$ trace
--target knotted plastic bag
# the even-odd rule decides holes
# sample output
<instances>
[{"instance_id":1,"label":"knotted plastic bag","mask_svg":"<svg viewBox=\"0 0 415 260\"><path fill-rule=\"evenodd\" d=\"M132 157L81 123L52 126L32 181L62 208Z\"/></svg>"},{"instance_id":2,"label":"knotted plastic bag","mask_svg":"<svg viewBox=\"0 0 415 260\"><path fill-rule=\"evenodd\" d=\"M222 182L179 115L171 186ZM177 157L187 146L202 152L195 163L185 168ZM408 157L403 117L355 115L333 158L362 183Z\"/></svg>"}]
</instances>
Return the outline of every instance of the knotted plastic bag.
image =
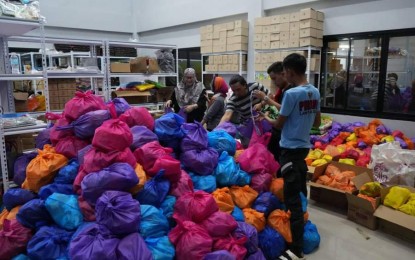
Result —
<instances>
[{"instance_id":1,"label":"knotted plastic bag","mask_svg":"<svg viewBox=\"0 0 415 260\"><path fill-rule=\"evenodd\" d=\"M169 224L167 218L164 216L162 211L153 206L149 205L145 205L141 204L140 206L141 210L141 220L140 225L138 229L140 234L146 239L151 237L153 238L165 236L169 233Z\"/></svg>"},{"instance_id":2,"label":"knotted plastic bag","mask_svg":"<svg viewBox=\"0 0 415 260\"><path fill-rule=\"evenodd\" d=\"M319 246L320 242L320 236L317 229L316 225L312 224L311 221L307 221L304 227L303 241L303 250L304 254L309 254L312 252Z\"/></svg>"},{"instance_id":3,"label":"knotted plastic bag","mask_svg":"<svg viewBox=\"0 0 415 260\"><path fill-rule=\"evenodd\" d=\"M45 129L40 132L39 133L36 137L35 140L35 148L39 149L43 149L44 145L47 144L52 144L50 138L51 127Z\"/></svg>"},{"instance_id":4,"label":"knotted plastic bag","mask_svg":"<svg viewBox=\"0 0 415 260\"><path fill-rule=\"evenodd\" d=\"M73 233L57 227L53 226L42 226L36 233L29 242L27 246L28 257L32 259L68 259L68 247Z\"/></svg>"},{"instance_id":5,"label":"knotted plastic bag","mask_svg":"<svg viewBox=\"0 0 415 260\"><path fill-rule=\"evenodd\" d=\"M54 221L45 206L44 201L39 199L33 199L25 204L20 208L18 213L16 217L19 222L24 226L32 229L39 228L44 225L48 225Z\"/></svg>"},{"instance_id":6,"label":"knotted plastic bag","mask_svg":"<svg viewBox=\"0 0 415 260\"><path fill-rule=\"evenodd\" d=\"M174 210L174 215L175 219L186 220L190 220L196 223L200 223L209 217L210 215L219 210L218 206L215 201L212 195L207 193L203 191L198 191L194 192L190 192L186 193L179 197L175 205Z\"/></svg>"},{"instance_id":7,"label":"knotted plastic bag","mask_svg":"<svg viewBox=\"0 0 415 260\"><path fill-rule=\"evenodd\" d=\"M38 197L45 201L48 197L54 193L58 193L68 195L72 195L74 194L73 187L71 184L61 184L53 183L42 187L39 192L38 195L40 196Z\"/></svg>"},{"instance_id":8,"label":"knotted plastic bag","mask_svg":"<svg viewBox=\"0 0 415 260\"><path fill-rule=\"evenodd\" d=\"M118 117L126 111L130 109L131 107L127 101L123 98L114 98L109 102L107 103L110 107L112 103L113 104L115 108L117 115Z\"/></svg>"},{"instance_id":9,"label":"knotted plastic bag","mask_svg":"<svg viewBox=\"0 0 415 260\"><path fill-rule=\"evenodd\" d=\"M37 152L33 152L29 153L25 153L20 156L15 160L14 165L14 171L13 182L20 186L22 185L26 177L26 169L29 163L37 156Z\"/></svg>"},{"instance_id":10,"label":"knotted plastic bag","mask_svg":"<svg viewBox=\"0 0 415 260\"><path fill-rule=\"evenodd\" d=\"M214 238L226 236L230 234L237 228L238 224L230 214L221 211L217 211L212 214L200 224L208 231L208 232L210 236Z\"/></svg>"},{"instance_id":11,"label":"knotted plastic bag","mask_svg":"<svg viewBox=\"0 0 415 260\"><path fill-rule=\"evenodd\" d=\"M235 206L233 201L232 196L228 187L223 187L225 188L218 189L213 192L212 195L216 202L219 208L219 210L228 213L232 213L234 209Z\"/></svg>"},{"instance_id":12,"label":"knotted plastic bag","mask_svg":"<svg viewBox=\"0 0 415 260\"><path fill-rule=\"evenodd\" d=\"M282 203L284 200L284 196L283 192L284 182L283 178L274 178L276 179L272 179L271 186L270 185L270 190Z\"/></svg>"},{"instance_id":13,"label":"knotted plastic bag","mask_svg":"<svg viewBox=\"0 0 415 260\"><path fill-rule=\"evenodd\" d=\"M230 190L231 195L233 200L238 207L243 209L247 208L251 208L252 205L256 198L257 198L258 194L257 192L247 185L242 187L236 186L232 186Z\"/></svg>"},{"instance_id":14,"label":"knotted plastic bag","mask_svg":"<svg viewBox=\"0 0 415 260\"><path fill-rule=\"evenodd\" d=\"M84 158L87 152L89 152L92 148L93 150L93 147L91 143L90 145L89 145L78 151L77 159L79 163L79 165L83 165L84 163Z\"/></svg>"},{"instance_id":15,"label":"knotted plastic bag","mask_svg":"<svg viewBox=\"0 0 415 260\"><path fill-rule=\"evenodd\" d=\"M246 208L242 210L245 218L245 222L249 224L250 224L256 228L258 232L262 231L265 227L266 223L266 220L264 214L253 209L249 208Z\"/></svg>"},{"instance_id":16,"label":"knotted plastic bag","mask_svg":"<svg viewBox=\"0 0 415 260\"><path fill-rule=\"evenodd\" d=\"M70 121L63 117L63 118L58 119L54 125L50 130L49 135L50 140L53 145L56 145L57 142L63 138L69 136L74 136L73 129L61 130L57 130L58 127L63 127L68 126L70 125ZM41 149L45 147L40 148Z\"/></svg>"},{"instance_id":17,"label":"knotted plastic bag","mask_svg":"<svg viewBox=\"0 0 415 260\"><path fill-rule=\"evenodd\" d=\"M83 220L83 216L80 210L78 203L77 196L73 195L67 195L58 193L54 193L49 196L45 202L45 206L55 222L62 228L69 230L74 230L82 224Z\"/></svg>"},{"instance_id":18,"label":"knotted plastic bag","mask_svg":"<svg viewBox=\"0 0 415 260\"><path fill-rule=\"evenodd\" d=\"M120 240L115 236L104 226L97 224L93 224L86 228L75 238L71 242L69 247L69 251L70 259L74 260L95 259L117 259L116 250Z\"/></svg>"},{"instance_id":19,"label":"knotted plastic bag","mask_svg":"<svg viewBox=\"0 0 415 260\"><path fill-rule=\"evenodd\" d=\"M214 241L213 249L216 250L226 250L236 257L237 260L244 260L247 253L247 250L244 245L247 241L247 237L236 238L231 235L229 235L225 237L222 237Z\"/></svg>"},{"instance_id":20,"label":"knotted plastic bag","mask_svg":"<svg viewBox=\"0 0 415 260\"><path fill-rule=\"evenodd\" d=\"M93 148L85 154L83 168L87 173L96 172L101 170L115 163L128 163L133 169L136 165L136 160L133 154L129 148L126 148L122 151L115 151L107 152L99 150L95 148Z\"/></svg>"},{"instance_id":21,"label":"knotted plastic bag","mask_svg":"<svg viewBox=\"0 0 415 260\"><path fill-rule=\"evenodd\" d=\"M411 192L407 189L402 187L396 186L395 186L391 188L389 192L386 196L383 203L386 206L393 207L391 208L397 209L401 206L406 203L410 196Z\"/></svg>"},{"instance_id":22,"label":"knotted plastic bag","mask_svg":"<svg viewBox=\"0 0 415 260\"><path fill-rule=\"evenodd\" d=\"M182 131L186 134L185 135L181 142L181 151L200 150L202 150L207 149L208 145L208 134L207 132L199 122L194 122L196 123L186 123L181 126Z\"/></svg>"},{"instance_id":23,"label":"knotted plastic bag","mask_svg":"<svg viewBox=\"0 0 415 260\"><path fill-rule=\"evenodd\" d=\"M179 197L185 193L194 191L194 188L192 180L189 174L188 174L183 170L181 170L180 177L179 181L176 182L171 184L170 190L170 194L176 197Z\"/></svg>"},{"instance_id":24,"label":"knotted plastic bag","mask_svg":"<svg viewBox=\"0 0 415 260\"><path fill-rule=\"evenodd\" d=\"M154 141L158 141L158 136L145 126L134 126L131 128L131 132L133 137L133 141L131 147L133 151L147 143Z\"/></svg>"},{"instance_id":25,"label":"knotted plastic bag","mask_svg":"<svg viewBox=\"0 0 415 260\"><path fill-rule=\"evenodd\" d=\"M160 209L165 217L168 219L170 226L174 226L175 224L174 220L173 219L174 206L176 202L176 197L169 195L168 195L162 203L160 207Z\"/></svg>"},{"instance_id":26,"label":"knotted plastic bag","mask_svg":"<svg viewBox=\"0 0 415 260\"><path fill-rule=\"evenodd\" d=\"M272 227L274 229L278 231L284 238L287 243L291 243L292 241L292 235L290 225L290 218L291 214L290 212L286 212L282 210L275 210L269 215L268 220L268 225Z\"/></svg>"},{"instance_id":27,"label":"knotted plastic bag","mask_svg":"<svg viewBox=\"0 0 415 260\"><path fill-rule=\"evenodd\" d=\"M161 236L163 237L151 238L147 238L146 237L145 242L147 246L151 252L154 260L173 260L175 256L175 248L168 238L168 236Z\"/></svg>"},{"instance_id":28,"label":"knotted plastic bag","mask_svg":"<svg viewBox=\"0 0 415 260\"><path fill-rule=\"evenodd\" d=\"M100 197L97 202L95 207L97 223L106 226L113 234L120 235L124 235L132 233L137 231L137 229L132 227L138 227L140 223L141 218L140 211L140 205L137 201L132 198L131 194L126 192L120 191L106 191Z\"/></svg>"},{"instance_id":29,"label":"knotted plastic bag","mask_svg":"<svg viewBox=\"0 0 415 260\"><path fill-rule=\"evenodd\" d=\"M275 161L274 156L268 151L266 146L259 144L254 144L247 149L239 156L238 161L240 164L241 169L249 173L253 174L257 174L263 172L268 173L272 175L275 175L277 171L280 167L279 163Z\"/></svg>"},{"instance_id":30,"label":"knotted plastic bag","mask_svg":"<svg viewBox=\"0 0 415 260\"><path fill-rule=\"evenodd\" d=\"M127 124L120 120L116 119L111 119L104 122L101 126L96 129L95 134L92 140L92 144L94 147L104 151L122 151L127 148L131 146L133 140L132 136L131 131Z\"/></svg>"},{"instance_id":31,"label":"knotted plastic bag","mask_svg":"<svg viewBox=\"0 0 415 260\"><path fill-rule=\"evenodd\" d=\"M73 159L68 162L68 164L60 169L54 179L54 183L61 184L73 184L79 169L79 164L77 160ZM79 151L78 154L79 156Z\"/></svg>"},{"instance_id":32,"label":"knotted plastic bag","mask_svg":"<svg viewBox=\"0 0 415 260\"><path fill-rule=\"evenodd\" d=\"M130 189L130 192L134 195L135 195L141 190L144 188L144 185L147 181L147 177L145 172L144 171L143 167L139 164L137 163L136 167L135 168L135 172L139 180L139 181L134 187Z\"/></svg>"},{"instance_id":33,"label":"knotted plastic bag","mask_svg":"<svg viewBox=\"0 0 415 260\"><path fill-rule=\"evenodd\" d=\"M261 248L264 255L265 255L266 259L277 259L284 251L286 247L286 244L284 239L282 235L280 235L277 231L272 228L268 226L263 230L263 231L258 234L260 248Z\"/></svg>"},{"instance_id":34,"label":"knotted plastic bag","mask_svg":"<svg viewBox=\"0 0 415 260\"><path fill-rule=\"evenodd\" d=\"M243 222L245 221L245 217L243 211L239 208L236 206L235 205L234 209L231 214L234 219L239 222Z\"/></svg>"},{"instance_id":35,"label":"knotted plastic bag","mask_svg":"<svg viewBox=\"0 0 415 260\"><path fill-rule=\"evenodd\" d=\"M247 223L243 222L238 222L237 224L238 226L234 232L234 237L238 238L247 237L247 242L246 240L245 246L247 249L249 254L253 254L254 253L258 250L258 233L255 227Z\"/></svg>"},{"instance_id":36,"label":"knotted plastic bag","mask_svg":"<svg viewBox=\"0 0 415 260\"><path fill-rule=\"evenodd\" d=\"M164 172L163 170L153 178L145 183L143 189L137 193L136 198L141 204L152 205L159 208L161 204L164 200L168 193L170 189L170 182L164 178Z\"/></svg>"},{"instance_id":37,"label":"knotted plastic bag","mask_svg":"<svg viewBox=\"0 0 415 260\"><path fill-rule=\"evenodd\" d=\"M17 206L20 206L35 198L36 198L36 194L35 194L30 191L24 189L18 188L14 188L6 191L3 196L2 201L5 208L9 211L10 211Z\"/></svg>"},{"instance_id":38,"label":"knotted plastic bag","mask_svg":"<svg viewBox=\"0 0 415 260\"><path fill-rule=\"evenodd\" d=\"M253 189L259 193L269 191L272 180L272 175L268 173L264 172L261 173L253 175L251 179L250 186Z\"/></svg>"},{"instance_id":39,"label":"knotted plastic bag","mask_svg":"<svg viewBox=\"0 0 415 260\"><path fill-rule=\"evenodd\" d=\"M234 155L236 151L236 142L234 138L229 134L223 130L214 130L216 131L209 132L207 136L208 136L208 141L209 147L211 147L215 149L218 153L218 154L222 154L223 151L225 151L230 155Z\"/></svg>"},{"instance_id":40,"label":"knotted plastic bag","mask_svg":"<svg viewBox=\"0 0 415 260\"><path fill-rule=\"evenodd\" d=\"M264 254L261 249L257 249L259 250L253 254L249 255L247 258L247 260L266 260L266 258Z\"/></svg>"},{"instance_id":41,"label":"knotted plastic bag","mask_svg":"<svg viewBox=\"0 0 415 260\"><path fill-rule=\"evenodd\" d=\"M226 250L219 250L217 251L216 251L206 254L203 260L236 260L236 256L235 256L228 251Z\"/></svg>"},{"instance_id":42,"label":"knotted plastic bag","mask_svg":"<svg viewBox=\"0 0 415 260\"><path fill-rule=\"evenodd\" d=\"M142 146L134 151L134 155L136 159L137 162L142 165L145 171L147 171L153 167L157 159L161 157L166 155L170 155L173 151L171 148L167 148L160 145L161 144L157 141L153 141L146 144Z\"/></svg>"},{"instance_id":43,"label":"knotted plastic bag","mask_svg":"<svg viewBox=\"0 0 415 260\"><path fill-rule=\"evenodd\" d=\"M216 169L214 170L214 174L216 177L218 186L222 187L227 186L233 185L233 184L229 182L232 177L232 176L236 175L239 170L239 168L235 161L234 161L233 157L229 156L227 152L225 151L219 157Z\"/></svg>"},{"instance_id":44,"label":"knotted plastic bag","mask_svg":"<svg viewBox=\"0 0 415 260\"><path fill-rule=\"evenodd\" d=\"M233 137L235 137L238 132L238 130L234 124L230 122L224 122L220 124L212 131L218 131L222 130L226 132Z\"/></svg>"},{"instance_id":45,"label":"knotted plastic bag","mask_svg":"<svg viewBox=\"0 0 415 260\"><path fill-rule=\"evenodd\" d=\"M124 191L128 191L136 185L139 181L135 171L129 164L125 163L115 163L110 166L101 170L102 171L91 173L85 176L81 183L82 191L82 197L92 205L96 205L95 204L97 200L105 191L109 190Z\"/></svg>"},{"instance_id":46,"label":"knotted plastic bag","mask_svg":"<svg viewBox=\"0 0 415 260\"><path fill-rule=\"evenodd\" d=\"M77 157L79 151L89 145L89 142L85 140L80 139L74 136L67 136L58 141L55 147L57 153L61 154L68 158L73 158Z\"/></svg>"},{"instance_id":47,"label":"knotted plastic bag","mask_svg":"<svg viewBox=\"0 0 415 260\"><path fill-rule=\"evenodd\" d=\"M212 174L217 166L218 162L218 154L215 149L211 148L200 150L192 150L184 151L180 156L180 160L187 169L200 175L207 175Z\"/></svg>"},{"instance_id":48,"label":"knotted plastic bag","mask_svg":"<svg viewBox=\"0 0 415 260\"><path fill-rule=\"evenodd\" d=\"M174 113L168 113L155 120L155 126L154 130L160 141L162 143L167 146L174 148L176 150L179 148L180 142L185 135L180 126L185 122L184 118Z\"/></svg>"},{"instance_id":49,"label":"knotted plastic bag","mask_svg":"<svg viewBox=\"0 0 415 260\"><path fill-rule=\"evenodd\" d=\"M257 198L254 203L252 208L259 212L265 213L265 217L268 217L269 214L276 209L281 209L282 207L281 203L275 195L274 195L270 192L262 192Z\"/></svg>"},{"instance_id":50,"label":"knotted plastic bag","mask_svg":"<svg viewBox=\"0 0 415 260\"><path fill-rule=\"evenodd\" d=\"M117 249L116 255L118 260L128 260L132 259L141 260L153 260L152 254L146 244L144 240L139 234L135 232L128 235L122 238L119 242Z\"/></svg>"},{"instance_id":51,"label":"knotted plastic bag","mask_svg":"<svg viewBox=\"0 0 415 260\"><path fill-rule=\"evenodd\" d=\"M143 107L134 107L126 111L121 115L120 115L119 119L124 122L130 127L137 126L144 126L148 128L149 130L153 131L154 127L154 119L150 113L149 112L147 108Z\"/></svg>"},{"instance_id":52,"label":"knotted plastic bag","mask_svg":"<svg viewBox=\"0 0 415 260\"><path fill-rule=\"evenodd\" d=\"M192 180L194 187L195 190L202 190L208 193L212 193L217 188L216 184L216 180L215 176L211 175L204 176L200 176L195 174L189 173L190 176Z\"/></svg>"},{"instance_id":53,"label":"knotted plastic bag","mask_svg":"<svg viewBox=\"0 0 415 260\"><path fill-rule=\"evenodd\" d=\"M91 111L100 110L104 110L106 107L104 102L102 98L97 96L93 95L91 91L83 92L77 91L74 98L67 102L64 109L65 113L65 118L70 121L73 121L77 119L81 116Z\"/></svg>"},{"instance_id":54,"label":"knotted plastic bag","mask_svg":"<svg viewBox=\"0 0 415 260\"><path fill-rule=\"evenodd\" d=\"M0 259L11 259L12 257L24 252L26 248L27 242L32 238L32 233L30 229L26 228L20 224L17 220L9 220L5 219L3 224L3 228L0 232Z\"/></svg>"},{"instance_id":55,"label":"knotted plastic bag","mask_svg":"<svg viewBox=\"0 0 415 260\"><path fill-rule=\"evenodd\" d=\"M174 158L170 155L163 155L156 159L156 160L151 168L146 171L147 174L152 177L162 170L164 170L164 177L173 183L179 181L181 174L181 165L180 161Z\"/></svg>"},{"instance_id":56,"label":"knotted plastic bag","mask_svg":"<svg viewBox=\"0 0 415 260\"><path fill-rule=\"evenodd\" d=\"M172 229L168 236L171 242L175 245L176 249L176 259L203 259L204 256L212 251L213 240L208 234L207 230L193 222L189 221L179 221L176 227Z\"/></svg>"}]
</instances>

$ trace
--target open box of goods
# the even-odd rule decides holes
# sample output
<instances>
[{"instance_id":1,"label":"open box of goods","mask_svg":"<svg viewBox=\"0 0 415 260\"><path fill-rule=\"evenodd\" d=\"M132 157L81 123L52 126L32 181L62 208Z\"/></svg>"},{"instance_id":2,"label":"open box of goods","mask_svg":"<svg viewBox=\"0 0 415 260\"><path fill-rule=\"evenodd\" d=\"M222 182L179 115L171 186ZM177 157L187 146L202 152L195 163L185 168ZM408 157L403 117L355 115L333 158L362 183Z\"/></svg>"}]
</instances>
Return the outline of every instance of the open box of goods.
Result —
<instances>
[{"instance_id":1,"label":"open box of goods","mask_svg":"<svg viewBox=\"0 0 415 260\"><path fill-rule=\"evenodd\" d=\"M399 185L381 189L381 200L382 204L377 209L374 214L379 219L379 229L383 230L383 231L408 241L415 242L415 188L407 186L397 186Z\"/></svg>"},{"instance_id":2,"label":"open box of goods","mask_svg":"<svg viewBox=\"0 0 415 260\"><path fill-rule=\"evenodd\" d=\"M315 201L330 205L339 209L347 210L348 204L346 197L346 193L351 193L357 190L355 184L351 179L365 173L373 176L372 170L365 168L336 162L332 162L316 167L314 170L312 181L310 183L310 198Z\"/></svg>"}]
</instances>

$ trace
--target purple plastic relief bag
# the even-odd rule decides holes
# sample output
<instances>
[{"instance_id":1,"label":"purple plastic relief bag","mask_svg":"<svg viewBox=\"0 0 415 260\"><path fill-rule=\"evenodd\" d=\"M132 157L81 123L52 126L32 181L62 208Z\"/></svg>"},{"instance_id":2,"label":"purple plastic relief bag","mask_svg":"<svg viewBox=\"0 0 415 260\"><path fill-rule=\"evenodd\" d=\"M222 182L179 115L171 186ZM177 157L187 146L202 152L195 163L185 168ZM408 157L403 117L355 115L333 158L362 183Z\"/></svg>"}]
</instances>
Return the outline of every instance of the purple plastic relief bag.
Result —
<instances>
[{"instance_id":1,"label":"purple plastic relief bag","mask_svg":"<svg viewBox=\"0 0 415 260\"><path fill-rule=\"evenodd\" d=\"M229 122L225 122L220 124L212 131L216 131L223 130L233 137L235 137L238 131L236 126L233 123Z\"/></svg>"},{"instance_id":2,"label":"purple plastic relief bag","mask_svg":"<svg viewBox=\"0 0 415 260\"><path fill-rule=\"evenodd\" d=\"M121 239L117 247L117 254L118 260L154 260L151 252L148 248L143 238L137 233L133 233Z\"/></svg>"},{"instance_id":3,"label":"purple plastic relief bag","mask_svg":"<svg viewBox=\"0 0 415 260\"><path fill-rule=\"evenodd\" d=\"M219 250L214 252L213 252L206 255L205 256L203 259L204 260L236 260L236 257L229 252L230 251L224 250Z\"/></svg>"},{"instance_id":4,"label":"purple plastic relief bag","mask_svg":"<svg viewBox=\"0 0 415 260\"><path fill-rule=\"evenodd\" d=\"M68 126L57 127L57 130L62 130L73 129L76 137L83 139L87 139L93 137L96 129L101 126L103 122L111 118L110 114L108 110L95 110L97 111L92 111L85 114L81 116L76 120Z\"/></svg>"},{"instance_id":5,"label":"purple plastic relief bag","mask_svg":"<svg viewBox=\"0 0 415 260\"><path fill-rule=\"evenodd\" d=\"M95 207L96 213L97 223L105 226L114 234L119 235L123 235L135 232L138 228L140 224L141 216L140 205L138 201L132 198L131 194L126 192L118 191L105 191L102 195L98 200Z\"/></svg>"},{"instance_id":6,"label":"purple plastic relief bag","mask_svg":"<svg viewBox=\"0 0 415 260\"><path fill-rule=\"evenodd\" d=\"M255 227L247 223L243 222L237 222L238 226L234 232L234 236L239 239L240 238L244 237L244 236L248 238L247 242L245 244L246 249L247 247L248 253L248 254L252 254L256 252L258 249L258 235L257 231Z\"/></svg>"},{"instance_id":7,"label":"purple plastic relief bag","mask_svg":"<svg viewBox=\"0 0 415 260\"><path fill-rule=\"evenodd\" d=\"M180 160L184 165L189 170L200 175L208 175L212 174L218 163L219 156L217 152L214 148L209 148L202 150L192 150L183 152L180 156Z\"/></svg>"},{"instance_id":8,"label":"purple plastic relief bag","mask_svg":"<svg viewBox=\"0 0 415 260\"><path fill-rule=\"evenodd\" d=\"M133 168L127 163L115 163L110 166L98 172L93 172L85 176L81 183L82 191L82 195L85 200L92 205L96 205L95 204L97 200L104 192L108 190L112 190L127 191L136 185L139 181L139 180Z\"/></svg>"},{"instance_id":9,"label":"purple plastic relief bag","mask_svg":"<svg viewBox=\"0 0 415 260\"><path fill-rule=\"evenodd\" d=\"M106 227L98 224L94 224L84 229L78 236L71 241L69 248L69 255L72 260L97 259L117 259L116 250L118 246L120 240L113 235Z\"/></svg>"},{"instance_id":10,"label":"purple plastic relief bag","mask_svg":"<svg viewBox=\"0 0 415 260\"><path fill-rule=\"evenodd\" d=\"M14 173L13 180L18 186L22 185L26 177L26 169L31 160L32 160L37 156L37 152L33 152L25 154L24 154L17 158L14 164Z\"/></svg>"},{"instance_id":11,"label":"purple plastic relief bag","mask_svg":"<svg viewBox=\"0 0 415 260\"><path fill-rule=\"evenodd\" d=\"M117 115L118 116L119 116L132 107L128 104L128 102L123 98L114 98L111 102L114 104Z\"/></svg>"},{"instance_id":12,"label":"purple plastic relief bag","mask_svg":"<svg viewBox=\"0 0 415 260\"><path fill-rule=\"evenodd\" d=\"M87 146L82 149L78 151L77 157L79 165L82 165L84 162L84 158L85 154L93 148L93 146L91 145L89 145Z\"/></svg>"},{"instance_id":13,"label":"purple plastic relief bag","mask_svg":"<svg viewBox=\"0 0 415 260\"><path fill-rule=\"evenodd\" d=\"M133 141L131 146L131 150L135 151L138 147L139 148L147 143L154 141L158 141L158 138L156 134L150 130L145 126L135 126L131 128L131 132L133 136Z\"/></svg>"},{"instance_id":14,"label":"purple plastic relief bag","mask_svg":"<svg viewBox=\"0 0 415 260\"><path fill-rule=\"evenodd\" d=\"M43 149L44 145L47 144L52 144L52 143L50 139L50 135L51 127L46 129L45 129L39 133L35 139L36 148L39 149Z\"/></svg>"},{"instance_id":15,"label":"purple plastic relief bag","mask_svg":"<svg viewBox=\"0 0 415 260\"><path fill-rule=\"evenodd\" d=\"M181 150L184 151L194 150L199 149L199 150L208 148L208 139L207 132L199 122L194 122L196 123L186 123L181 126L182 129L185 134L185 135L182 140L181 145Z\"/></svg>"}]
</instances>

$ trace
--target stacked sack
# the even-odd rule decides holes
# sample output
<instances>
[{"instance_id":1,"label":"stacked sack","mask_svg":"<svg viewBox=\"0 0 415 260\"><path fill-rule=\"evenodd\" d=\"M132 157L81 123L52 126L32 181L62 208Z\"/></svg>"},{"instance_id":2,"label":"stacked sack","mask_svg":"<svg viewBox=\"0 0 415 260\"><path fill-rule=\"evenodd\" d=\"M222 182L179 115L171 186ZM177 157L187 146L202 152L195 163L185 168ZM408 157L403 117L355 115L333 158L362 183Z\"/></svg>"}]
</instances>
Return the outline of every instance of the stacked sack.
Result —
<instances>
[{"instance_id":1,"label":"stacked sack","mask_svg":"<svg viewBox=\"0 0 415 260\"><path fill-rule=\"evenodd\" d=\"M355 190L355 187L352 181L352 180L356 175L357 174L353 171L342 171L337 167L332 164L328 165L323 175L319 176L319 177L316 181L316 183L328 186L334 188L343 190L350 193Z\"/></svg>"},{"instance_id":2,"label":"stacked sack","mask_svg":"<svg viewBox=\"0 0 415 260\"><path fill-rule=\"evenodd\" d=\"M37 154L26 155L15 165L18 173L15 179L17 184L22 184L22 188L10 189L4 196L5 209L0 213L0 259L14 257L23 252L33 259L69 258L76 259L185 259L193 257L203 259L275 259L285 250L286 244L290 242L289 213L285 211L282 179L274 178L279 166L265 146L269 133L256 137L261 143L253 142L245 151L234 138L238 130L232 124L226 123L209 133L198 123L186 124L181 116L173 113L167 113L155 121L145 108L132 108L122 99L115 99L106 105L97 97L89 93L78 93L66 106L62 117L57 117L55 125L40 134L36 144L40 149ZM305 225L304 239L305 243L304 252L309 253L317 247L320 241L316 227L309 220ZM302 196L306 222L308 218L305 196Z\"/></svg>"}]
</instances>

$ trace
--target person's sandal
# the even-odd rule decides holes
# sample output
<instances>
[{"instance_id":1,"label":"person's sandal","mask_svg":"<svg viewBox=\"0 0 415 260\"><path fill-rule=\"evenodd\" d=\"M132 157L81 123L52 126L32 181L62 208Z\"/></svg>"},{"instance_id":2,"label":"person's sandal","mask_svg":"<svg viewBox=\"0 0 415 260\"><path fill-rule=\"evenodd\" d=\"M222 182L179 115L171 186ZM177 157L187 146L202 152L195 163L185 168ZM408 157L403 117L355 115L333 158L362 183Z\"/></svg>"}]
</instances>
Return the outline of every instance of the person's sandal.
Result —
<instances>
[{"instance_id":1,"label":"person's sandal","mask_svg":"<svg viewBox=\"0 0 415 260\"><path fill-rule=\"evenodd\" d=\"M281 260L305 260L306 258L304 256L300 257L296 256L292 251L288 250L284 252L279 258Z\"/></svg>"}]
</instances>

